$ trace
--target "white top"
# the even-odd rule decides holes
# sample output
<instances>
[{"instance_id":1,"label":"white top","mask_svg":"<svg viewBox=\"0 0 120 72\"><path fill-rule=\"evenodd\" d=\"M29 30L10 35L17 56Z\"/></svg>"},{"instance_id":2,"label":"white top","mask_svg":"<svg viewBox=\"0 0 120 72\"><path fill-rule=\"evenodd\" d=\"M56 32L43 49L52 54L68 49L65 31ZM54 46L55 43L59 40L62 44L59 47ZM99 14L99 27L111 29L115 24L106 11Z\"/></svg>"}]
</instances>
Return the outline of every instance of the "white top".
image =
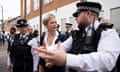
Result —
<instances>
[{"instance_id":1,"label":"white top","mask_svg":"<svg viewBox=\"0 0 120 72\"><path fill-rule=\"evenodd\" d=\"M51 45L48 45L47 40L48 36L48 32L45 33L45 37L44 40L46 43L46 48L49 50L56 50L57 48L55 46L55 42L58 37L59 34L56 30L56 34L53 40Z\"/></svg>"},{"instance_id":2,"label":"white top","mask_svg":"<svg viewBox=\"0 0 120 72\"><path fill-rule=\"evenodd\" d=\"M31 52L33 56L33 64L34 62L33 66L33 70L36 71L38 66L39 57L38 56L34 54L34 52L33 48L38 47L37 39L35 38L34 38L28 42L28 45L32 46ZM7 65L11 65L11 63L9 53L8 54ZM25 36L24 34L23 38ZM20 34L20 36L21 36L21 35Z\"/></svg>"},{"instance_id":3,"label":"white top","mask_svg":"<svg viewBox=\"0 0 120 72\"><path fill-rule=\"evenodd\" d=\"M120 52L120 39L117 33L114 29L109 29L107 30L102 32L100 40L98 44L97 52L93 52L88 54L77 54L79 55L72 54L67 54L67 58L66 65L69 66L79 68L80 70L85 72L86 71L104 72L111 71L115 65L117 58ZM63 48L67 51L71 48L73 39L72 38L71 36L69 39L68 39L62 44ZM95 30L99 25L98 21L95 21Z\"/></svg>"}]
</instances>

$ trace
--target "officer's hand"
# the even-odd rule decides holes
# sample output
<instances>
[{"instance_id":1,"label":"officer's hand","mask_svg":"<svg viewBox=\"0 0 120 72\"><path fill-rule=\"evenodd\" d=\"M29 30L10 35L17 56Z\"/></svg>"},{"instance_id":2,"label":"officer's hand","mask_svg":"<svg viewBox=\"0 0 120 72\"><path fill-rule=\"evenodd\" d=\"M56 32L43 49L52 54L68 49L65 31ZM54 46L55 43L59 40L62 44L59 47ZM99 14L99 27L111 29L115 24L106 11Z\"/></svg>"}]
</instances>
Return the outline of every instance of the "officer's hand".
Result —
<instances>
[{"instance_id":1,"label":"officer's hand","mask_svg":"<svg viewBox=\"0 0 120 72\"><path fill-rule=\"evenodd\" d=\"M49 54L51 52L48 52L48 54L45 58L49 60L48 62L49 63L45 65L51 66L50 63L54 65L60 66L64 66L66 62L66 54L64 50L63 50L61 46L61 42L58 42L57 46L57 50L52 52L53 53Z\"/></svg>"},{"instance_id":2,"label":"officer's hand","mask_svg":"<svg viewBox=\"0 0 120 72\"><path fill-rule=\"evenodd\" d=\"M46 59L45 60L46 65L45 63L46 67L51 68L53 67L53 64L48 61L50 60ZM46 47L46 41L44 39L42 47L43 46L44 47L44 49L48 49Z\"/></svg>"},{"instance_id":3,"label":"officer's hand","mask_svg":"<svg viewBox=\"0 0 120 72\"><path fill-rule=\"evenodd\" d=\"M37 71L32 71L35 72L39 72Z\"/></svg>"},{"instance_id":4,"label":"officer's hand","mask_svg":"<svg viewBox=\"0 0 120 72\"><path fill-rule=\"evenodd\" d=\"M11 65L7 65L7 68L8 72L12 72L11 69L12 71L12 66Z\"/></svg>"},{"instance_id":5,"label":"officer's hand","mask_svg":"<svg viewBox=\"0 0 120 72\"><path fill-rule=\"evenodd\" d=\"M49 68L52 68L53 67L53 63L50 62L53 62L48 59L45 59L46 63L45 66Z\"/></svg>"},{"instance_id":6,"label":"officer's hand","mask_svg":"<svg viewBox=\"0 0 120 72\"><path fill-rule=\"evenodd\" d=\"M42 58L47 59L46 67L47 66L51 65L50 66L52 65L50 64L60 66L64 66L66 62L66 55L65 51L61 48L61 43L59 42L57 46L57 50L56 51L52 51L44 49L40 48L42 49L38 48L35 48L35 49L37 53L36 54L40 56Z\"/></svg>"},{"instance_id":7,"label":"officer's hand","mask_svg":"<svg viewBox=\"0 0 120 72\"><path fill-rule=\"evenodd\" d=\"M34 53L38 55L39 56L41 55L44 56L47 54L39 52L40 49L42 49L46 50L47 48L46 47L46 43L47 42L43 41L43 45L39 47L33 48L35 51Z\"/></svg>"},{"instance_id":8,"label":"officer's hand","mask_svg":"<svg viewBox=\"0 0 120 72\"><path fill-rule=\"evenodd\" d=\"M53 67L53 64L48 61L50 60L46 59L45 60L46 65L45 63L46 67L51 68ZM42 47L43 46L44 47L44 49L48 49L46 47L46 41L44 39Z\"/></svg>"}]
</instances>

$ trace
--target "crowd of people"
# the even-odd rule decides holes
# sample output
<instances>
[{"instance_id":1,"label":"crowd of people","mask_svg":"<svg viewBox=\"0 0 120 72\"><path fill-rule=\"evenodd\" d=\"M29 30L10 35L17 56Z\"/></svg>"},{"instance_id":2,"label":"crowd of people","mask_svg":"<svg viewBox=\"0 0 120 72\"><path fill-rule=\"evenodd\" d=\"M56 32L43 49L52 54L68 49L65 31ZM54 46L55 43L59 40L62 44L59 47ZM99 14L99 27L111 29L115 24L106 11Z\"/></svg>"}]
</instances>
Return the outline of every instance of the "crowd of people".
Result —
<instances>
[{"instance_id":1,"label":"crowd of people","mask_svg":"<svg viewBox=\"0 0 120 72\"><path fill-rule=\"evenodd\" d=\"M10 30L10 33L6 36L4 35L4 31L2 34L0 31L0 44L5 44L5 37L8 43L8 47L7 54L8 54L7 61L7 70L10 72L120 72L120 61L119 57L120 51L120 39L115 29L113 29L113 24L106 22L102 19L99 19L99 12L100 12L102 8L101 4L94 2L80 2L76 4L77 10L73 14L73 15L76 19L78 28L78 30L74 30L71 23L67 23L65 24L66 32L62 33L64 32L58 31L60 26L57 22L55 15L50 13L43 18L43 25L46 27L47 31L42 33L42 35L40 35L40 42L38 42L39 31L37 30L33 30L33 28L28 24L26 19L21 19L17 21L16 28L12 27ZM17 34L16 31L20 31Z\"/></svg>"},{"instance_id":2,"label":"crowd of people","mask_svg":"<svg viewBox=\"0 0 120 72\"><path fill-rule=\"evenodd\" d=\"M0 34L0 47L3 47L5 41L5 37L3 33L1 31Z\"/></svg>"}]
</instances>

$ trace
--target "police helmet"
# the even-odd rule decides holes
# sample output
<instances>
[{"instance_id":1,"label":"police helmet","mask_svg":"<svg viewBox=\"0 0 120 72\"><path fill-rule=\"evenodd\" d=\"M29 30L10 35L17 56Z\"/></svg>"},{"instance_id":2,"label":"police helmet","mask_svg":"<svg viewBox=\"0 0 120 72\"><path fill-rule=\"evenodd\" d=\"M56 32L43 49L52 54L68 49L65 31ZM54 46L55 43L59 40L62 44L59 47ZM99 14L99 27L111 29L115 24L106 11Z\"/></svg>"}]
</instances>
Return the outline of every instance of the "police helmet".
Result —
<instances>
[{"instance_id":1,"label":"police helmet","mask_svg":"<svg viewBox=\"0 0 120 72\"><path fill-rule=\"evenodd\" d=\"M100 11L101 11L102 7L100 3L94 2L80 2L76 4L77 9L76 12L73 13L73 16L76 17L77 17L78 13L82 11L91 11L97 14L98 16Z\"/></svg>"},{"instance_id":2,"label":"police helmet","mask_svg":"<svg viewBox=\"0 0 120 72\"><path fill-rule=\"evenodd\" d=\"M28 26L27 21L26 19L21 19L17 21L16 27L27 27Z\"/></svg>"}]
</instances>

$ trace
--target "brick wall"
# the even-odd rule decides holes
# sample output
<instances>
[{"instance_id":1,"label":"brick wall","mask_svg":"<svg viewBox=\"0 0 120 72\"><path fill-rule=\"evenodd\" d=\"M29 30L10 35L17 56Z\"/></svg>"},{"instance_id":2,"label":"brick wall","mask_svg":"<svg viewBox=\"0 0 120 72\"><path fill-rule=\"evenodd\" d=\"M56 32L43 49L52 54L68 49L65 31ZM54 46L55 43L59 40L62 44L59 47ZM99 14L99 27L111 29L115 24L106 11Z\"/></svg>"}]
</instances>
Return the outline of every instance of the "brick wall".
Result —
<instances>
[{"instance_id":1,"label":"brick wall","mask_svg":"<svg viewBox=\"0 0 120 72\"><path fill-rule=\"evenodd\" d=\"M78 0L54 0L48 4L50 4L44 5L44 3L41 4L43 5L42 7L44 8L42 8L42 13L46 13L46 12L56 9L57 8L64 6L63 6L71 3ZM28 20L35 17L40 15L40 8L38 10L34 11L34 9L33 9L34 5L33 4L34 4L34 1L33 0L30 0L31 1L31 4L30 4L31 6L30 7L32 8L30 9L31 11L30 11L30 14L28 15L26 14L26 19L28 19ZM24 18L24 16L23 16L23 1L25 1L25 0L21 0L21 6L20 6L21 8L20 8L21 10L20 11L21 11L21 18ZM43 1L44 2L44 0ZM40 1L40 0L39 0ZM39 3L40 3L40 2Z\"/></svg>"}]
</instances>

